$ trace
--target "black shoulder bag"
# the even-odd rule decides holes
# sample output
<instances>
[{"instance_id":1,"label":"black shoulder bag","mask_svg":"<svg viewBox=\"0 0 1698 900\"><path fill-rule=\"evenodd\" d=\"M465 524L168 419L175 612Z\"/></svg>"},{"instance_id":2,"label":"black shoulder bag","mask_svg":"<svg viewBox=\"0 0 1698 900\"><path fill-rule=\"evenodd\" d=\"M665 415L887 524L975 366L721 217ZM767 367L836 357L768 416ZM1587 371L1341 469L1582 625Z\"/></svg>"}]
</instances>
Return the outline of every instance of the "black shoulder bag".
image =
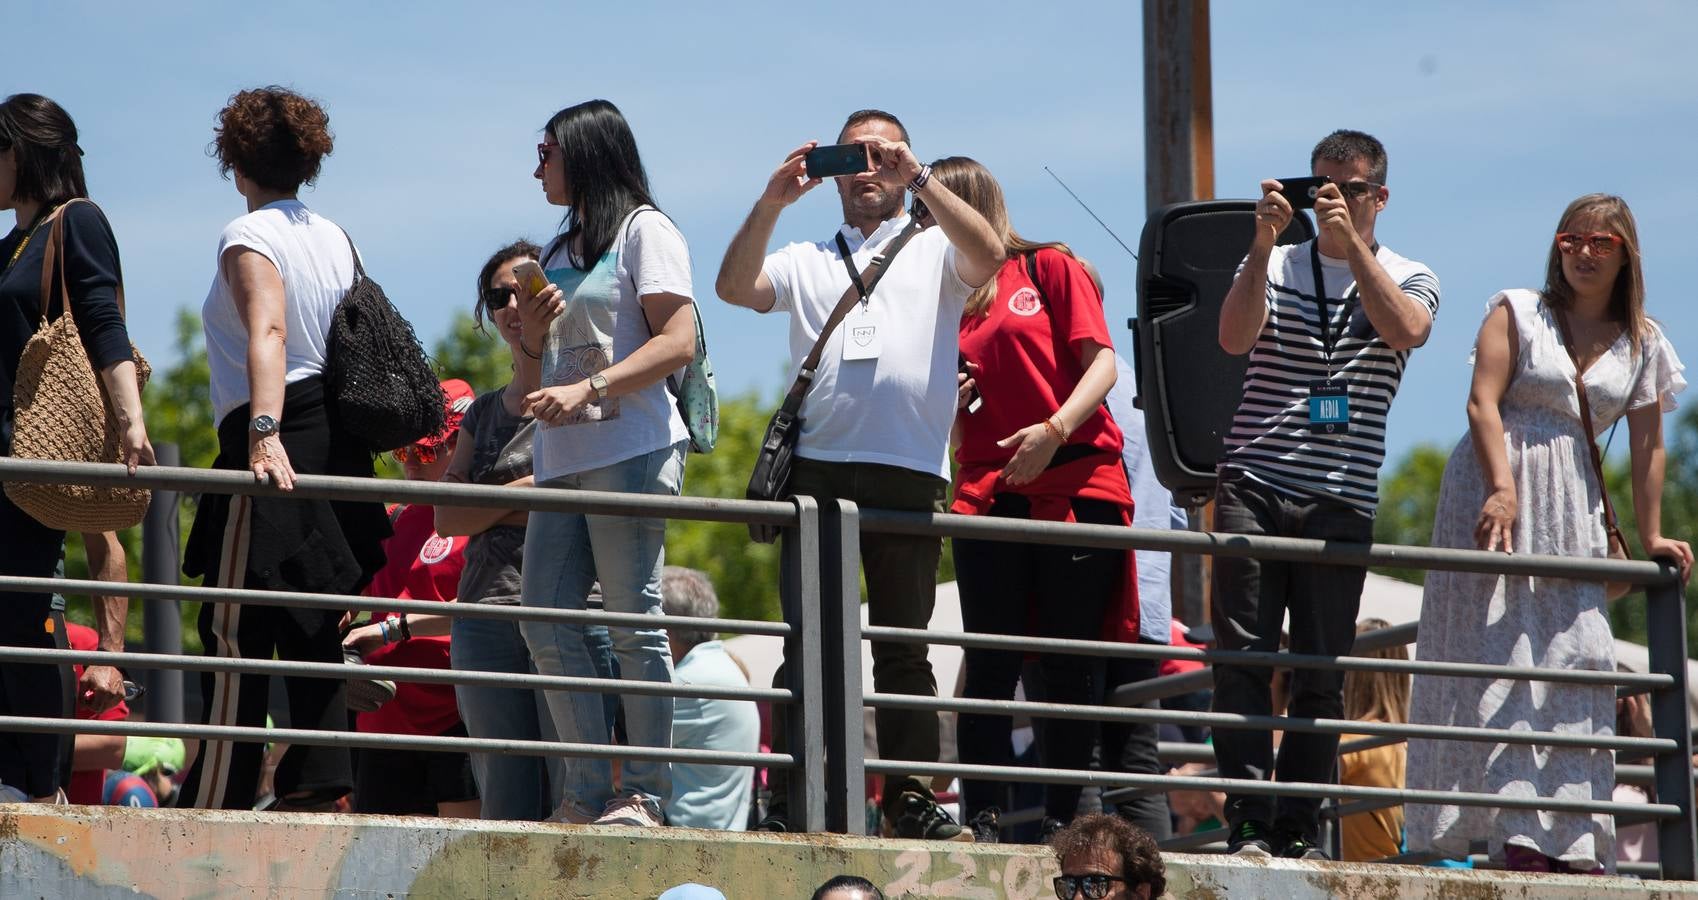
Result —
<instances>
[{"instance_id":1,"label":"black shoulder bag","mask_svg":"<svg viewBox=\"0 0 1698 900\"><path fill-rule=\"evenodd\" d=\"M358 253L348 237L356 271L354 281L334 311L327 339L326 384L329 404L337 424L372 453L383 453L408 445L424 437L438 433L445 425L446 396L413 327L388 299L380 286L366 275Z\"/></svg>"},{"instance_id":2,"label":"black shoulder bag","mask_svg":"<svg viewBox=\"0 0 1698 900\"><path fill-rule=\"evenodd\" d=\"M851 283L827 320L781 405L770 420L760 446L746 493L748 500L778 500L787 497L794 454L804 422L800 409L816 372L823 349L829 337L855 303L868 298L880 279L910 238L920 230L917 221L912 221L883 252L872 260L863 274L855 270L847 244L838 236L839 250L844 266L848 269ZM749 524L751 538L760 543L773 543L780 531L774 525Z\"/></svg>"}]
</instances>

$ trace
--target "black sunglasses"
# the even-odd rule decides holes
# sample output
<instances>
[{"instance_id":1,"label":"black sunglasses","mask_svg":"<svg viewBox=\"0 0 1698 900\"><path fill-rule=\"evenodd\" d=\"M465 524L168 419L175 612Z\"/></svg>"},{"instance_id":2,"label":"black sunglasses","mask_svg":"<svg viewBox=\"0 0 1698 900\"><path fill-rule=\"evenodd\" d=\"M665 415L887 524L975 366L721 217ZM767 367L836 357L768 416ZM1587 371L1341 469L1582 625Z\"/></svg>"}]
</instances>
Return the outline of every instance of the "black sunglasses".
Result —
<instances>
[{"instance_id":1,"label":"black sunglasses","mask_svg":"<svg viewBox=\"0 0 1698 900\"><path fill-rule=\"evenodd\" d=\"M1053 883L1056 895L1061 900L1072 900L1081 894L1088 900L1101 900L1107 896L1112 882L1119 882L1131 886L1132 882L1123 877L1100 874L1086 874L1084 875L1062 875L1055 878Z\"/></svg>"},{"instance_id":2,"label":"black sunglasses","mask_svg":"<svg viewBox=\"0 0 1698 900\"><path fill-rule=\"evenodd\" d=\"M481 301L486 311L491 314L500 309L504 309L515 295L515 290L510 285L492 288L486 288L481 293Z\"/></svg>"},{"instance_id":3,"label":"black sunglasses","mask_svg":"<svg viewBox=\"0 0 1698 900\"><path fill-rule=\"evenodd\" d=\"M1372 194L1376 194L1382 186L1381 184L1367 181L1352 181L1350 182L1336 182L1342 193L1353 199Z\"/></svg>"},{"instance_id":4,"label":"black sunglasses","mask_svg":"<svg viewBox=\"0 0 1698 900\"><path fill-rule=\"evenodd\" d=\"M922 200L916 197L912 200L909 212L912 217L917 220L930 216L929 210Z\"/></svg>"}]
</instances>

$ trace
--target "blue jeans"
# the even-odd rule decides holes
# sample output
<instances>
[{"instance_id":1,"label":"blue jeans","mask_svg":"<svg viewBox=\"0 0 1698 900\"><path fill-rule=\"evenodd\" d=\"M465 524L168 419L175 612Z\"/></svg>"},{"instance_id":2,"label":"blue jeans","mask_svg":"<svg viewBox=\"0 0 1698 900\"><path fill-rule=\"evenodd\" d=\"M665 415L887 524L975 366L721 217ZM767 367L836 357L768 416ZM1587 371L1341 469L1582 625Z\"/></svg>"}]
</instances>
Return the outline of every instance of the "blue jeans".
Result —
<instances>
[{"instance_id":1,"label":"blue jeans","mask_svg":"<svg viewBox=\"0 0 1698 900\"><path fill-rule=\"evenodd\" d=\"M656 615L654 627L609 629L621 679L670 683L672 663L666 631L657 618L663 614L660 587L666 520L653 518L537 512L531 515L526 538L523 574L523 604L531 607L582 610L592 585L599 577L606 612ZM543 487L677 496L682 487L685 443L681 443L607 466L548 480ZM597 674L584 640L584 625L525 621L520 628L539 674L589 678ZM602 699L598 693L550 691L546 700L561 741L606 745L612 742ZM674 703L671 697L623 695L627 736L632 746L670 748ZM565 760L562 797L596 810L614 796L610 761L578 758ZM670 766L666 763L631 761L622 766L622 792L645 795L663 806L670 793Z\"/></svg>"},{"instance_id":2,"label":"blue jeans","mask_svg":"<svg viewBox=\"0 0 1698 900\"><path fill-rule=\"evenodd\" d=\"M533 756L473 753L470 759L482 799L481 817L493 820L539 821L552 811L560 782L560 767L557 760ZM555 731L541 690L460 685L455 688L460 713L470 738L555 741ZM516 621L456 617L451 627L451 667L456 670L521 674L534 674L530 656Z\"/></svg>"}]
</instances>

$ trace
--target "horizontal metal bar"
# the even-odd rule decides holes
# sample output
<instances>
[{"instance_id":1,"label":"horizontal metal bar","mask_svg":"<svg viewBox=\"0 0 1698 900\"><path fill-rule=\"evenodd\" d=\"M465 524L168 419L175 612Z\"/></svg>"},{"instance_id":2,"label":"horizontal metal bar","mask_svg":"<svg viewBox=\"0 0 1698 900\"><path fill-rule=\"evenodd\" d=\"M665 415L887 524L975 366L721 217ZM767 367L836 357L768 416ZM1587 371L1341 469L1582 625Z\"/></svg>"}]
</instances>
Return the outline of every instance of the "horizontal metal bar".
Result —
<instances>
[{"instance_id":1,"label":"horizontal metal bar","mask_svg":"<svg viewBox=\"0 0 1698 900\"><path fill-rule=\"evenodd\" d=\"M1371 657L1309 655L1280 652L1209 650L1159 645L953 632L883 626L864 626L862 632L864 640L917 644L943 644L968 647L1151 659L1177 659L1219 664L1317 670L1379 672L1498 679L1609 686L1632 683L1655 690L1673 685L1672 675L1510 666L1417 660L1400 660Z\"/></svg>"},{"instance_id":2,"label":"horizontal metal bar","mask_svg":"<svg viewBox=\"0 0 1698 900\"><path fill-rule=\"evenodd\" d=\"M1642 751L1657 754L1676 751L1678 742L1668 739L1525 731L1505 729L1386 723L1369 721L1244 715L1180 710L1116 709L1090 705L932 697L934 696L872 693L864 695L864 704L871 708L964 712L992 715L1022 713L1039 718L1208 726L1244 730L1276 730L1328 734L1354 734L1593 749Z\"/></svg>"},{"instance_id":3,"label":"horizontal metal bar","mask_svg":"<svg viewBox=\"0 0 1698 900\"><path fill-rule=\"evenodd\" d=\"M481 686L560 691L629 694L792 703L792 695L789 690L758 688L733 688L663 682L469 671L465 670L315 662L146 653L113 652L7 647L0 646L0 662L51 664L81 663L152 669L220 672L341 679L378 679L412 683Z\"/></svg>"},{"instance_id":4,"label":"horizontal metal bar","mask_svg":"<svg viewBox=\"0 0 1698 900\"><path fill-rule=\"evenodd\" d=\"M278 607L431 614L484 619L591 624L640 628L675 627L698 630L783 637L791 633L790 625L781 622L553 609L503 604L445 602L315 593L251 590L54 578L35 578L0 575L0 590L45 593L108 595L193 602L217 602Z\"/></svg>"},{"instance_id":5,"label":"horizontal metal bar","mask_svg":"<svg viewBox=\"0 0 1698 900\"><path fill-rule=\"evenodd\" d=\"M1644 812L1658 818L1679 817L1680 807L1669 804L1641 804L1611 801L1565 801L1541 797L1518 797L1484 793L1412 790L1345 785L1119 773L1029 767L872 759L866 760L866 772L887 775L942 776L1027 783L1101 785L1224 792L1282 797L1333 797L1343 799L1386 799L1398 802L1613 815Z\"/></svg>"},{"instance_id":6,"label":"horizontal metal bar","mask_svg":"<svg viewBox=\"0 0 1698 900\"><path fill-rule=\"evenodd\" d=\"M1114 705L1133 706L1209 689L1213 687L1213 671L1207 668L1143 680L1119 686L1109 695ZM1404 646L1416 641L1418 622L1407 622L1357 635L1351 654L1359 655L1395 646Z\"/></svg>"},{"instance_id":7,"label":"horizontal metal bar","mask_svg":"<svg viewBox=\"0 0 1698 900\"><path fill-rule=\"evenodd\" d=\"M862 531L1038 544L1165 551L1181 553L1360 566L1372 566L1550 577L1595 581L1622 581L1632 584L1677 583L1678 569L1655 562L1494 553L1484 551L1378 544L1364 544L1281 537L1127 527L862 508Z\"/></svg>"},{"instance_id":8,"label":"horizontal metal bar","mask_svg":"<svg viewBox=\"0 0 1698 900\"><path fill-rule=\"evenodd\" d=\"M308 499L390 501L439 505L626 516L641 516L745 524L792 525L798 520L794 505L782 502L591 491L538 487L515 487L341 476L297 475L294 491L284 493L246 472L178 467L143 466L131 477L123 465L40 461L0 458L0 481L123 486L193 493L234 494Z\"/></svg>"},{"instance_id":9,"label":"horizontal metal bar","mask_svg":"<svg viewBox=\"0 0 1698 900\"><path fill-rule=\"evenodd\" d=\"M739 752L555 742L381 734L368 732L315 730L166 723L0 716L0 732L174 737L185 740L218 740L248 743L274 742L310 746L358 747L447 752L490 753L509 755L635 760L715 765L795 767L794 757L789 754Z\"/></svg>"}]
</instances>

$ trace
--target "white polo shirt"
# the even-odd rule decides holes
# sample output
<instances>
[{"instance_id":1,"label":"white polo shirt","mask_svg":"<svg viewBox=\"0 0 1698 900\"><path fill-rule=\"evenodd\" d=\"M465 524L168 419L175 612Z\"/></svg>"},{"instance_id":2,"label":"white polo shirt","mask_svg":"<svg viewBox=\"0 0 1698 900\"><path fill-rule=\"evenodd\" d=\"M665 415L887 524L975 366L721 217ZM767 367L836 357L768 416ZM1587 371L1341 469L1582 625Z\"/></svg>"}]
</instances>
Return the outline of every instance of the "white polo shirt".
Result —
<instances>
[{"instance_id":1,"label":"white polo shirt","mask_svg":"<svg viewBox=\"0 0 1698 900\"><path fill-rule=\"evenodd\" d=\"M796 454L804 458L829 462L866 462L898 466L948 479L948 438L956 407L959 325L970 289L957 274L954 249L941 228L930 228L912 237L875 288L866 312L878 325L882 345L877 359L844 360L844 343L862 311L854 309L823 346L820 365L801 411L804 422ZM851 283L835 240L789 244L766 258L762 269L777 293L773 310L792 313L789 332L793 380L833 310ZM907 213L882 223L869 238L846 224L839 229L849 247L855 268L860 272L909 224Z\"/></svg>"}]
</instances>

